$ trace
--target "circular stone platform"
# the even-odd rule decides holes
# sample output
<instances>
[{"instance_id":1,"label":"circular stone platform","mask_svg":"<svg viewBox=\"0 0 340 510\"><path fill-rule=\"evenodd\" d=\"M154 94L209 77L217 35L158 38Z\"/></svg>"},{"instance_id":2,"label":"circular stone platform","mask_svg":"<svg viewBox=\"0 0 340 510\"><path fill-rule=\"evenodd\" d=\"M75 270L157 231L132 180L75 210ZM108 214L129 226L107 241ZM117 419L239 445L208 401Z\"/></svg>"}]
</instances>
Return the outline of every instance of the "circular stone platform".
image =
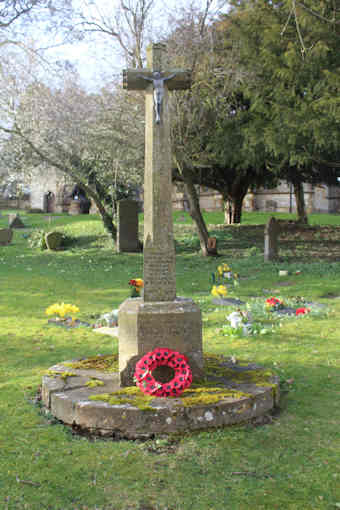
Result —
<instances>
[{"instance_id":1,"label":"circular stone platform","mask_svg":"<svg viewBox=\"0 0 340 510\"><path fill-rule=\"evenodd\" d=\"M115 438L142 439L162 435L227 426L246 421L267 413L279 403L279 378L270 371L251 363L232 360L226 357L214 355L205 355L205 378L195 383L177 398L158 398L145 395L136 387L119 388L118 355L107 355L80 360L66 361L49 368L42 381L42 401L51 414L64 423L94 434Z\"/></svg>"}]
</instances>

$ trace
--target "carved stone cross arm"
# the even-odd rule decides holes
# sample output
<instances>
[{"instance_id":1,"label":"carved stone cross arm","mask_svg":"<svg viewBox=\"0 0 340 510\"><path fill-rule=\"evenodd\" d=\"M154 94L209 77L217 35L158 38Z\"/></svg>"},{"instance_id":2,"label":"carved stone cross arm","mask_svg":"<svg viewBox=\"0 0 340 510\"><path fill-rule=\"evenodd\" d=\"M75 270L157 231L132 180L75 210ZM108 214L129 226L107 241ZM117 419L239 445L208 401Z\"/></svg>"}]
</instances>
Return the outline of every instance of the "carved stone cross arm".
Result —
<instances>
[{"instance_id":1,"label":"carved stone cross arm","mask_svg":"<svg viewBox=\"0 0 340 510\"><path fill-rule=\"evenodd\" d=\"M149 84L153 81L153 71L148 69L128 69L123 71L123 88L129 90L145 90ZM187 70L178 70L174 69L166 72L162 72L161 74L166 83L167 90L184 90L190 88L191 84L191 71Z\"/></svg>"}]
</instances>

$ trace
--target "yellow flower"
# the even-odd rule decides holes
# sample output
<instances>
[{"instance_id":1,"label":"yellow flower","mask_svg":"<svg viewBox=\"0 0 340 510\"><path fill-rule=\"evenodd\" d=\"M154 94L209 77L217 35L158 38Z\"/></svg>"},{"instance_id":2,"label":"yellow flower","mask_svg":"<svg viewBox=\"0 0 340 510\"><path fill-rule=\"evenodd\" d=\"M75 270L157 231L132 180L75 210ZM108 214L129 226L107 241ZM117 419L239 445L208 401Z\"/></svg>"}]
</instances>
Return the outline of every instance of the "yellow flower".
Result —
<instances>
[{"instance_id":1,"label":"yellow flower","mask_svg":"<svg viewBox=\"0 0 340 510\"><path fill-rule=\"evenodd\" d=\"M58 314L59 312L59 304L55 303L55 304L49 306L45 311L46 314L49 315Z\"/></svg>"},{"instance_id":2,"label":"yellow flower","mask_svg":"<svg viewBox=\"0 0 340 510\"><path fill-rule=\"evenodd\" d=\"M227 294L227 289L225 285L218 285L220 286L213 285L211 292L211 294L215 297L225 297Z\"/></svg>"},{"instance_id":3,"label":"yellow flower","mask_svg":"<svg viewBox=\"0 0 340 510\"><path fill-rule=\"evenodd\" d=\"M66 314L69 313L73 315L79 312L79 308L77 306L70 304L60 303L62 304L56 303L54 304L49 306L44 312L48 315L55 315L53 314L60 316L61 318L65 317Z\"/></svg>"},{"instance_id":4,"label":"yellow flower","mask_svg":"<svg viewBox=\"0 0 340 510\"><path fill-rule=\"evenodd\" d=\"M216 285L213 285L211 292L211 294L215 297L219 297L219 293L218 293Z\"/></svg>"},{"instance_id":5,"label":"yellow flower","mask_svg":"<svg viewBox=\"0 0 340 510\"><path fill-rule=\"evenodd\" d=\"M143 279L137 278L135 279L136 285L137 288L145 286L144 285Z\"/></svg>"},{"instance_id":6,"label":"yellow flower","mask_svg":"<svg viewBox=\"0 0 340 510\"><path fill-rule=\"evenodd\" d=\"M217 287L217 291L220 296L225 297L227 294L227 289L225 285L220 285Z\"/></svg>"}]
</instances>

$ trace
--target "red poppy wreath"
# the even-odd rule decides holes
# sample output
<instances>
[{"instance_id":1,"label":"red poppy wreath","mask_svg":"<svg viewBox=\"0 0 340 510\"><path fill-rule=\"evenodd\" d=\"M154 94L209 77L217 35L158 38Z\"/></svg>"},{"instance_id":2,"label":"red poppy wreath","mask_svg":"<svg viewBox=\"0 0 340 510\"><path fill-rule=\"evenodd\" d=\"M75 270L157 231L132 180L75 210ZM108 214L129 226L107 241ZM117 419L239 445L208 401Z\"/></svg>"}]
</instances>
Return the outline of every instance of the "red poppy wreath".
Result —
<instances>
[{"instance_id":1,"label":"red poppy wreath","mask_svg":"<svg viewBox=\"0 0 340 510\"><path fill-rule=\"evenodd\" d=\"M137 362L134 376L137 386L146 394L161 397L177 397L187 388L191 385L192 379L192 373L187 359L185 355L181 354L177 351L165 348L158 348L149 352L145 355ZM151 372L160 366L167 366L173 369L175 373L173 379L165 383L161 383L155 380Z\"/></svg>"}]
</instances>

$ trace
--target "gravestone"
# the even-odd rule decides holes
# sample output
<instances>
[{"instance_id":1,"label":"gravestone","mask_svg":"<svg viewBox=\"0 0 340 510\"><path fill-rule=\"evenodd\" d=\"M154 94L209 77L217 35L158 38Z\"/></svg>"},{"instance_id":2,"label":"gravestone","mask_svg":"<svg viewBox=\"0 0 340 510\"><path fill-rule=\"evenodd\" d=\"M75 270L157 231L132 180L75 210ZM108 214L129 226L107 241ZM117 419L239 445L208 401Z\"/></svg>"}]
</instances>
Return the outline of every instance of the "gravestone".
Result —
<instances>
[{"instance_id":1,"label":"gravestone","mask_svg":"<svg viewBox=\"0 0 340 510\"><path fill-rule=\"evenodd\" d=\"M277 209L277 202L273 200L266 200L265 203L265 210L269 212L275 212Z\"/></svg>"},{"instance_id":2,"label":"gravestone","mask_svg":"<svg viewBox=\"0 0 340 510\"><path fill-rule=\"evenodd\" d=\"M133 200L120 200L118 203L117 217L118 215L117 228L117 252L135 252L140 251L140 245L138 237L138 202Z\"/></svg>"},{"instance_id":3,"label":"gravestone","mask_svg":"<svg viewBox=\"0 0 340 510\"><path fill-rule=\"evenodd\" d=\"M165 44L151 44L147 50L147 69L133 69L123 71L123 87L130 90L144 90L146 119L145 126L145 164L144 197L144 297L128 299L119 307L119 360L120 382L122 386L133 385L133 375L136 363L142 356L158 347L164 347L176 350L188 357L194 379L201 376L203 367L201 311L191 299L176 298L175 250L173 234L172 203L170 124L168 101L168 90L184 90L190 87L191 76L189 71L174 70L170 71L166 70L164 60Z\"/></svg>"},{"instance_id":4,"label":"gravestone","mask_svg":"<svg viewBox=\"0 0 340 510\"><path fill-rule=\"evenodd\" d=\"M62 242L63 238L63 234L60 232L53 231L45 234L45 239L46 245L49 250L55 251L60 249L61 247Z\"/></svg>"},{"instance_id":5,"label":"gravestone","mask_svg":"<svg viewBox=\"0 0 340 510\"><path fill-rule=\"evenodd\" d=\"M18 214L9 214L8 220L9 222L9 227L10 229L25 228L25 226L20 217Z\"/></svg>"},{"instance_id":6,"label":"gravestone","mask_svg":"<svg viewBox=\"0 0 340 510\"><path fill-rule=\"evenodd\" d=\"M77 215L82 214L81 211L81 204L79 200L72 200L69 207L68 212L69 215Z\"/></svg>"},{"instance_id":7,"label":"gravestone","mask_svg":"<svg viewBox=\"0 0 340 510\"><path fill-rule=\"evenodd\" d=\"M13 232L12 229L8 228L9 229L5 228L6 229L0 229L0 245L2 245L2 246L10 244L13 236Z\"/></svg>"},{"instance_id":8,"label":"gravestone","mask_svg":"<svg viewBox=\"0 0 340 510\"><path fill-rule=\"evenodd\" d=\"M278 238L280 231L279 223L277 221L273 216L268 221L265 227L264 240L264 260L267 261L275 260L278 256Z\"/></svg>"}]
</instances>

